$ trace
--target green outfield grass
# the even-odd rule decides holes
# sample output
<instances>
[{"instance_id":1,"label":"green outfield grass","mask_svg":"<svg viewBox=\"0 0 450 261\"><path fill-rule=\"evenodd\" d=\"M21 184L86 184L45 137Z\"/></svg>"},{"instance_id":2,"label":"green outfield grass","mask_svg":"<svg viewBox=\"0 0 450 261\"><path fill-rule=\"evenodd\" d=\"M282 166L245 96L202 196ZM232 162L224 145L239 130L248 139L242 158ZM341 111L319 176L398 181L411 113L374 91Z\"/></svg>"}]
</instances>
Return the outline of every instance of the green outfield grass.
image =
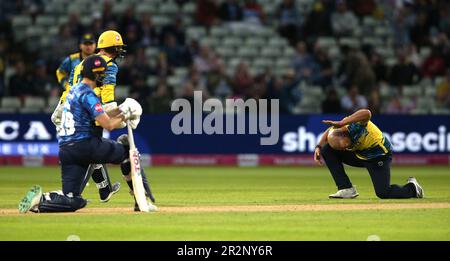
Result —
<instances>
[{"instance_id":1,"label":"green outfield grass","mask_svg":"<svg viewBox=\"0 0 450 261\"><path fill-rule=\"evenodd\" d=\"M354 210L312 211L236 212L213 211L200 213L193 211L181 213L162 211L158 213L132 213L132 200L125 182L121 180L120 169L111 167L110 171L113 181L121 181L123 189L106 204L98 202L98 195L92 183L85 191L84 197L91 200L86 210L100 208L128 208L129 210L116 211L112 210L108 213L38 214L15 215L10 214L0 214L0 240L66 240L69 235L76 235L82 240L366 240L369 235L376 235L383 240L450 240L450 208L441 208ZM313 204L342 206L348 204L381 204L450 203L450 167L394 167L392 175L393 183L404 183L409 176L415 176L424 187L426 195L426 199L390 200L381 200L376 198L368 175L364 170L348 167L348 173L360 194L359 198L351 200L331 200L326 197L336 189L326 168L221 168L203 167L180 168L158 167L146 169L151 181L158 206L162 209L174 207L265 205L296 205ZM60 189L59 168L0 167L0 210L17 208L17 203L32 184L39 184L47 191Z\"/></svg>"}]
</instances>

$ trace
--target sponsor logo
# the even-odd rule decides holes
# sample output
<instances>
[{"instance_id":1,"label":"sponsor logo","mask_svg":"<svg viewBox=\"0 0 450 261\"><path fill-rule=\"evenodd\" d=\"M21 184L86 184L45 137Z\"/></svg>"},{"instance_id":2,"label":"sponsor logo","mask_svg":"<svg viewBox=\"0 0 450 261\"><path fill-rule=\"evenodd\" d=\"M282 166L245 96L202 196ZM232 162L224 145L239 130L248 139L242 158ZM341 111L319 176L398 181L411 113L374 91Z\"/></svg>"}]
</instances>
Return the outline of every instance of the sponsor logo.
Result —
<instances>
[{"instance_id":1,"label":"sponsor logo","mask_svg":"<svg viewBox=\"0 0 450 261\"><path fill-rule=\"evenodd\" d=\"M103 112L103 108L101 104L99 103L98 102L95 106L95 111L99 112Z\"/></svg>"},{"instance_id":2,"label":"sponsor logo","mask_svg":"<svg viewBox=\"0 0 450 261\"><path fill-rule=\"evenodd\" d=\"M132 157L133 165L135 173L139 176L141 176L141 172L140 163L139 155L137 151L134 151Z\"/></svg>"},{"instance_id":3,"label":"sponsor logo","mask_svg":"<svg viewBox=\"0 0 450 261\"><path fill-rule=\"evenodd\" d=\"M29 156L39 156L43 155L54 156L58 156L59 147L57 142L0 142L0 156L16 155Z\"/></svg>"},{"instance_id":4,"label":"sponsor logo","mask_svg":"<svg viewBox=\"0 0 450 261\"><path fill-rule=\"evenodd\" d=\"M98 67L99 66L101 65L101 61L97 59L97 60L94 61L94 65Z\"/></svg>"},{"instance_id":5,"label":"sponsor logo","mask_svg":"<svg viewBox=\"0 0 450 261\"><path fill-rule=\"evenodd\" d=\"M433 152L450 152L450 133L445 126L442 125L435 131L428 132L423 134L416 132L404 132L384 133L386 138L391 141L393 148L392 148L394 152L420 152L420 151L432 153ZM323 133L318 134L308 131L305 126L300 126L296 132L287 132L282 137L283 144L281 149L285 152L313 152L316 145L322 136Z\"/></svg>"},{"instance_id":6,"label":"sponsor logo","mask_svg":"<svg viewBox=\"0 0 450 261\"><path fill-rule=\"evenodd\" d=\"M43 122L39 121L30 121L27 126L27 130L23 136L23 140L52 140L52 135L48 131ZM20 134L20 129L21 127L19 121L12 121L6 120L8 121L0 121L0 140L5 141L10 141L18 139Z\"/></svg>"}]
</instances>

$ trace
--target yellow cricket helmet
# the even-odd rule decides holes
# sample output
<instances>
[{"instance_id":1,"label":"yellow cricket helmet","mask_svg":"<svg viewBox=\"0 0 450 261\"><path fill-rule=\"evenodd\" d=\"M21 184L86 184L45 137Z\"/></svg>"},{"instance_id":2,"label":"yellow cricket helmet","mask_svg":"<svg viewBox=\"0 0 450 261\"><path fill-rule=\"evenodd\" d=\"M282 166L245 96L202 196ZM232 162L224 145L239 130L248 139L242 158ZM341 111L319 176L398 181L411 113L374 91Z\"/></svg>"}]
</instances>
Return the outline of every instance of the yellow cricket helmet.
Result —
<instances>
[{"instance_id":1,"label":"yellow cricket helmet","mask_svg":"<svg viewBox=\"0 0 450 261\"><path fill-rule=\"evenodd\" d=\"M116 31L112 30L108 30L108 31L103 32L100 36L98 40L97 48L101 49L110 47L123 46L124 46L123 40L121 34Z\"/></svg>"},{"instance_id":2,"label":"yellow cricket helmet","mask_svg":"<svg viewBox=\"0 0 450 261\"><path fill-rule=\"evenodd\" d=\"M126 45L123 42L122 36L117 31L111 30L109 30L104 32L99 36L97 47L99 49L104 49L109 53L113 54L116 57L123 58L126 52L127 51L123 49Z\"/></svg>"}]
</instances>

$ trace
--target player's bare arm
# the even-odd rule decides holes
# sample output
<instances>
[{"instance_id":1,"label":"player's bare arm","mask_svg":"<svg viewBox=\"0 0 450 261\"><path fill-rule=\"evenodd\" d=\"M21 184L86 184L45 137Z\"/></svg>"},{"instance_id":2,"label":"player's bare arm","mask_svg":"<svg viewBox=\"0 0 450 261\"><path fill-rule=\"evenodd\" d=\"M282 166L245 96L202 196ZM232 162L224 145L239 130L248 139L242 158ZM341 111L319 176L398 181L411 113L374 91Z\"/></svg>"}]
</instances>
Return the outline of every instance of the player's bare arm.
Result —
<instances>
[{"instance_id":1,"label":"player's bare arm","mask_svg":"<svg viewBox=\"0 0 450 261\"><path fill-rule=\"evenodd\" d=\"M119 116L121 113L120 109L117 107L110 109L109 110L105 108L105 113L111 118Z\"/></svg>"},{"instance_id":2,"label":"player's bare arm","mask_svg":"<svg viewBox=\"0 0 450 261\"><path fill-rule=\"evenodd\" d=\"M371 119L372 115L369 109L362 109L357 111L351 115L347 117L346 117L340 121L323 120L322 122L325 124L335 127L340 128L351 123L355 123L358 122L364 125Z\"/></svg>"},{"instance_id":3,"label":"player's bare arm","mask_svg":"<svg viewBox=\"0 0 450 261\"><path fill-rule=\"evenodd\" d=\"M117 111L119 111L116 115L112 117L108 116L108 113L104 113L96 117L95 119L103 128L109 130L107 131L111 131L115 129L120 127L122 122L124 122L126 119L125 115L122 114L118 108L117 107ZM109 112L116 112L116 108L114 110Z\"/></svg>"},{"instance_id":4,"label":"player's bare arm","mask_svg":"<svg viewBox=\"0 0 450 261\"><path fill-rule=\"evenodd\" d=\"M327 138L329 133L329 129L328 128L322 136L320 140L315 149L314 154L314 160L317 164L322 166L323 164L322 160L321 159L321 148L327 144Z\"/></svg>"},{"instance_id":5,"label":"player's bare arm","mask_svg":"<svg viewBox=\"0 0 450 261\"><path fill-rule=\"evenodd\" d=\"M129 121L129 122L134 130L139 123L140 119L140 115L142 114L142 109L139 103L133 99L127 98L124 102L117 107L107 110L102 114L96 117L95 120L99 123L101 127L110 131L117 128L122 128L123 122Z\"/></svg>"}]
</instances>

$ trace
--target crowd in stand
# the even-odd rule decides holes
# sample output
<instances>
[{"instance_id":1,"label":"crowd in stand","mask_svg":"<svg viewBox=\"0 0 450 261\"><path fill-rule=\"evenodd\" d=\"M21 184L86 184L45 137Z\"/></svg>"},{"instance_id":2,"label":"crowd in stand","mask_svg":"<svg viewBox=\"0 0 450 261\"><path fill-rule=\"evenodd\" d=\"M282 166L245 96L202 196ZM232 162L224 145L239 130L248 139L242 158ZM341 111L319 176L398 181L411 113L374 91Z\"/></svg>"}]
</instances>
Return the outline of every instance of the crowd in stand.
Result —
<instances>
[{"instance_id":1,"label":"crowd in stand","mask_svg":"<svg viewBox=\"0 0 450 261\"><path fill-rule=\"evenodd\" d=\"M273 98L280 99L281 112L294 113L294 108L303 97L298 87L300 83L322 87L324 94L322 113L351 112L364 107L369 107L375 112L396 113L409 113L415 106L402 104L401 100L402 88L429 79L431 86L437 88L437 103L450 109L450 2L438 0L315 0L310 12L306 14L301 13L294 0L283 0L278 3L273 17L268 16L261 5L256 0L197 0L194 24L208 27L239 21L259 24L276 28L279 34L287 39L296 51L291 61L291 70L278 77L270 70L254 75L250 72L248 63L243 60L232 74L227 73L226 65L218 53L207 45L201 45L199 39L188 40L186 36L186 26L181 16L175 17L171 24L158 28L152 24L152 13L136 14L138 6L130 5L119 18L111 13L115 2L104 0L101 10L93 11L91 26L83 26L77 13L68 13L68 22L62 25L51 46L52 57L43 58L40 51L28 51L24 42L15 41L10 21L14 15L27 15L34 17L44 12L44 0L22 0L18 1L1 1L0 9L0 96L34 96L49 97L61 95L62 87L56 83L55 70L64 57L77 51L78 42L83 33L90 32L97 36L106 29L115 29L121 33L127 46L127 55L120 63L118 85L130 85L130 96L138 100L148 112L164 112L170 110L170 102L175 98L181 97L192 100L194 90L202 90L204 98L212 97ZM373 45L360 48L339 46L343 58L338 67L334 67L327 50L317 45L317 39L324 36L343 37L352 36L363 18L369 16L388 21L393 32L395 52L398 62L389 67ZM167 80L179 68L187 68L187 72L180 84L181 88L170 86ZM386 87L395 89L398 95L394 95L383 110L380 89ZM149 59L144 52L147 47L159 48L159 53ZM428 57L422 60L418 54L426 46L432 50ZM148 82L148 76L154 76L158 79L152 87ZM345 88L346 94L340 98L338 88ZM177 4L181 6L189 1L177 0ZM436 78L443 79L437 83Z\"/></svg>"}]
</instances>

